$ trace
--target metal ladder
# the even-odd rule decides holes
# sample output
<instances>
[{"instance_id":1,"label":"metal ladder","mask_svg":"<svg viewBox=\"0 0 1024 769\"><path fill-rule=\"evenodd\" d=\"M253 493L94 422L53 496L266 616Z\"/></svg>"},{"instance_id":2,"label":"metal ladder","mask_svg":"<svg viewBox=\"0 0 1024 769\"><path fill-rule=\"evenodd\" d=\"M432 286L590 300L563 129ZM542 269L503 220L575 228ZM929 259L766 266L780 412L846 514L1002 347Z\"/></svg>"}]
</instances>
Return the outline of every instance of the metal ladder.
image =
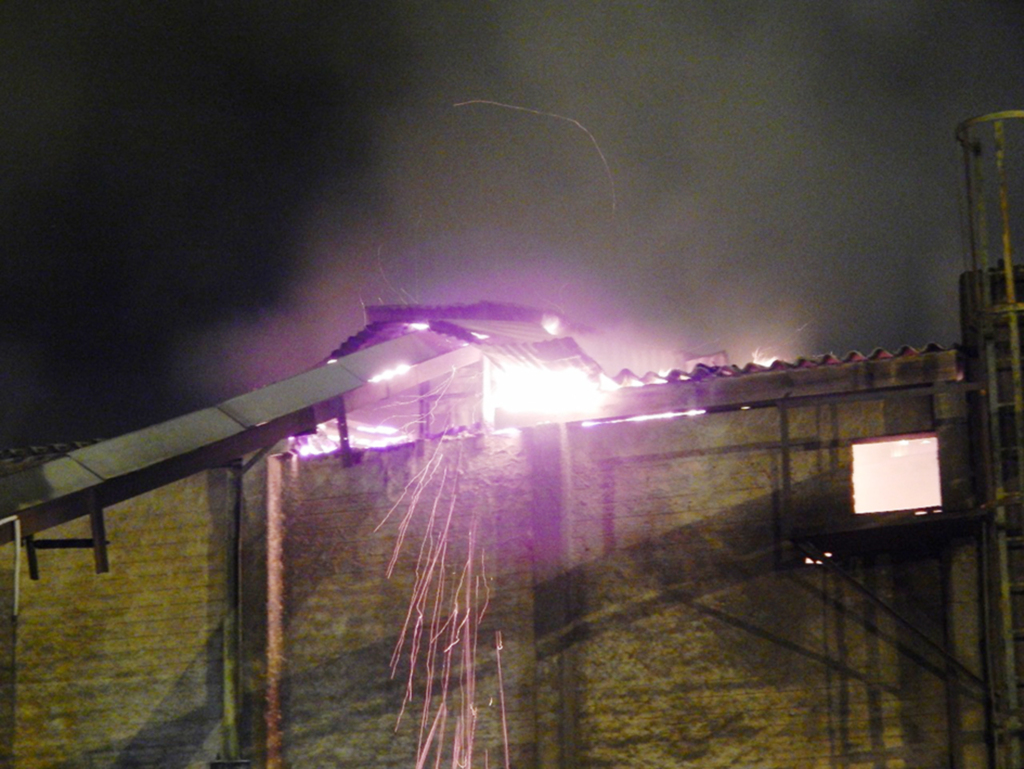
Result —
<instances>
[{"instance_id":1,"label":"metal ladder","mask_svg":"<svg viewBox=\"0 0 1024 769\"><path fill-rule=\"evenodd\" d=\"M992 334L986 342L987 390L991 460L992 539L995 549L999 588L997 617L1001 634L1002 706L999 714L1005 734L1006 767L1021 767L1021 733L1024 728L1024 716L1021 712L1024 654L1024 513L1021 502L1024 443L1024 401L1021 378L1020 307L1007 308L1017 304L1011 291L1007 301L994 305L992 320Z\"/></svg>"},{"instance_id":2,"label":"metal ladder","mask_svg":"<svg viewBox=\"0 0 1024 769\"><path fill-rule=\"evenodd\" d=\"M1024 321L1024 305L1019 294L1024 293L1024 269L1016 269L1012 259L1011 224L1005 129L1006 121L1021 120L1024 127L1024 110L990 114L964 122L956 132L965 153L973 275L973 323L985 384L981 457L989 516L985 527L986 555L994 567L988 582L987 640L994 765L1000 769L1021 769L1024 738L1024 509L1024 375L1021 350L1021 326ZM990 264L987 199L998 206L999 262ZM983 175L986 160L994 164L996 186L986 190Z\"/></svg>"}]
</instances>

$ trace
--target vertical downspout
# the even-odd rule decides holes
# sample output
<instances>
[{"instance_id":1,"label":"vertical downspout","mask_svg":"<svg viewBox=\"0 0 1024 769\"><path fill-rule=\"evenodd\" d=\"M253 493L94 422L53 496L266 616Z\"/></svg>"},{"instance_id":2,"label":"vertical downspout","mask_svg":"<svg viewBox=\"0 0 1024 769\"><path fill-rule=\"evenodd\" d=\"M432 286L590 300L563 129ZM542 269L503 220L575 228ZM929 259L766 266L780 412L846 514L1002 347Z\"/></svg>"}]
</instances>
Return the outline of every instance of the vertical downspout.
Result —
<instances>
[{"instance_id":1,"label":"vertical downspout","mask_svg":"<svg viewBox=\"0 0 1024 769\"><path fill-rule=\"evenodd\" d=\"M6 699L0 708L0 716L4 719L0 723L0 767L15 767L15 759L17 704L17 627L19 607L21 527L19 517L15 515L0 520L0 526L10 523L13 528L14 561L13 592L9 636L0 641L0 650L9 645L9 655L6 650L1 664L8 668L0 677L3 693Z\"/></svg>"},{"instance_id":2,"label":"vertical downspout","mask_svg":"<svg viewBox=\"0 0 1024 769\"><path fill-rule=\"evenodd\" d=\"M14 589L12 616L15 621L18 615L19 607L20 581L20 559L21 531L20 518L16 515L0 519L0 527L9 523L13 524L13 538L12 542L14 546L14 568L13 581Z\"/></svg>"},{"instance_id":3,"label":"vertical downspout","mask_svg":"<svg viewBox=\"0 0 1024 769\"><path fill-rule=\"evenodd\" d=\"M223 644L223 658L222 751L224 760L236 762L241 759L239 727L239 715L241 708L240 664L239 660L242 640L242 624L241 619L243 568L242 527L244 507L243 478L249 470L266 456L272 447L267 447L257 452L244 464L234 464L230 469L233 490L232 511L229 523L229 559L226 581L226 590L228 605L224 623Z\"/></svg>"}]
</instances>

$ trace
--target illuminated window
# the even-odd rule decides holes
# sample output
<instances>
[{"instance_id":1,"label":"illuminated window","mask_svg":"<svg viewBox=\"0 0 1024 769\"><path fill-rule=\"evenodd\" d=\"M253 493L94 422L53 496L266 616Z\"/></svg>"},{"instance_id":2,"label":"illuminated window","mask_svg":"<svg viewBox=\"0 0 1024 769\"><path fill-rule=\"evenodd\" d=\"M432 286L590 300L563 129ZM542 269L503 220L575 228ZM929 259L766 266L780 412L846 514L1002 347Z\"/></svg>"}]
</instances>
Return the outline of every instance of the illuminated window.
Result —
<instances>
[{"instance_id":1,"label":"illuminated window","mask_svg":"<svg viewBox=\"0 0 1024 769\"><path fill-rule=\"evenodd\" d=\"M857 514L912 510L921 514L937 511L941 506L941 497L937 438L930 434L917 434L853 443L853 476L854 510Z\"/></svg>"}]
</instances>

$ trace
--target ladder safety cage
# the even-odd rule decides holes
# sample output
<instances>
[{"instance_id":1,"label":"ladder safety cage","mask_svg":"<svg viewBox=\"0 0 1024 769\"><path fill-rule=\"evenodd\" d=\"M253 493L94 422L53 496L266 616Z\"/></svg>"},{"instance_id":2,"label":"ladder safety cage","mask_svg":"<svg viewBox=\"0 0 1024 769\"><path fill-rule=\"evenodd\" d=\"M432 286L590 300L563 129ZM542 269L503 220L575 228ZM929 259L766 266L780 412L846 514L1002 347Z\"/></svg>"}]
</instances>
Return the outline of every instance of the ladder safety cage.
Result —
<instances>
[{"instance_id":1,"label":"ladder safety cage","mask_svg":"<svg viewBox=\"0 0 1024 769\"><path fill-rule=\"evenodd\" d=\"M1024 195L1024 109L990 114L964 121L956 131L963 150L966 181L971 268L966 324L970 327L972 351L979 363L977 376L985 382L979 410L981 477L987 511L984 560L990 564L985 577L990 609L985 619L995 766L1021 768L1024 733L1024 549L1024 378L1021 350L1021 325L1024 312L1024 271L1013 263L1014 204L1019 219Z\"/></svg>"}]
</instances>

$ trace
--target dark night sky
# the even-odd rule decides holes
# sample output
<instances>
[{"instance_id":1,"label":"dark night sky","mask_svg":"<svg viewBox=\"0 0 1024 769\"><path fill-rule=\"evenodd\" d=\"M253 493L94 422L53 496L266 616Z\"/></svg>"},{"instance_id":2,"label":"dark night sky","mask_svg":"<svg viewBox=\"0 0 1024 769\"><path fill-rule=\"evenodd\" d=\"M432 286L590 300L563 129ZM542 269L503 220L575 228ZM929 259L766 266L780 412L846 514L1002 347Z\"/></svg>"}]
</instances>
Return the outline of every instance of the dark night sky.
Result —
<instances>
[{"instance_id":1,"label":"dark night sky","mask_svg":"<svg viewBox=\"0 0 1024 769\"><path fill-rule=\"evenodd\" d=\"M956 276L963 264L961 168L953 128L965 117L1024 105L1024 5L940 0L624 2L284 2L66 3L12 1L0 9L0 77L2 98L0 200L0 447L116 435L303 370L363 325L363 303L512 301L561 310L586 324L701 353L725 347L738 363L758 348L783 357L957 340ZM567 119L483 104L452 106L470 100L495 100Z\"/></svg>"}]
</instances>

